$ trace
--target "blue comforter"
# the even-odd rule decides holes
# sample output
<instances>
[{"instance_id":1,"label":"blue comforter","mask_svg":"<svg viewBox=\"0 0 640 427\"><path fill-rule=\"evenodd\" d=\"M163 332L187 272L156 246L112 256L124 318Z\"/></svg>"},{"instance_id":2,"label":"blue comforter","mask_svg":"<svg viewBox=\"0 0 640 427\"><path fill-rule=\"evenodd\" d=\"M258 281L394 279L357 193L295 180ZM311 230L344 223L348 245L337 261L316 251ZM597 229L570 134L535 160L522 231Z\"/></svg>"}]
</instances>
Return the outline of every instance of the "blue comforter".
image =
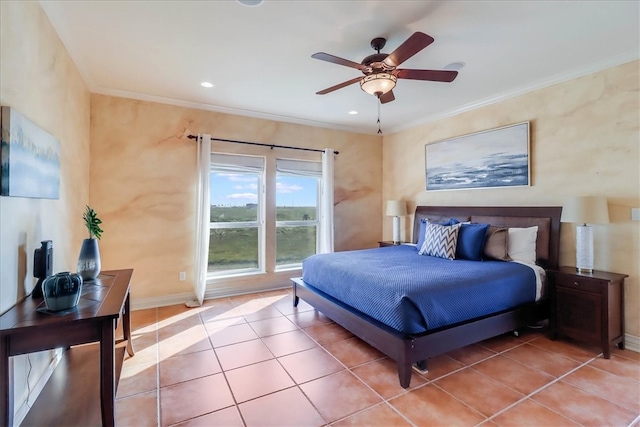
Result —
<instances>
[{"instance_id":1,"label":"blue comforter","mask_svg":"<svg viewBox=\"0 0 640 427\"><path fill-rule=\"evenodd\" d=\"M415 334L513 308L536 300L536 278L533 269L516 262L451 260L420 255L414 246L401 245L371 249L315 255L303 260L303 280L313 287L399 331L408 334Z\"/></svg>"}]
</instances>

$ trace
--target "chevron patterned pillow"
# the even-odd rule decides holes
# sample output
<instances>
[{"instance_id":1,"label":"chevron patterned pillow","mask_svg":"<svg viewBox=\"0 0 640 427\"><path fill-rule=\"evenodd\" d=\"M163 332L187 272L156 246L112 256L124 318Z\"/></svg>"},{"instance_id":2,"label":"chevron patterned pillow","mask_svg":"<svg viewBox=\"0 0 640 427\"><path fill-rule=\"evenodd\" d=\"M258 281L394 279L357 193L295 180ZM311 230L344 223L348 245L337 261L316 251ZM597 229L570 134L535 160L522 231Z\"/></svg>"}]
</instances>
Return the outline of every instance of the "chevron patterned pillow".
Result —
<instances>
[{"instance_id":1,"label":"chevron patterned pillow","mask_svg":"<svg viewBox=\"0 0 640 427\"><path fill-rule=\"evenodd\" d=\"M455 258L458 235L461 225L460 223L449 226L444 226L432 223L428 223L425 232L425 239L422 247L419 252L420 255L426 255L453 260Z\"/></svg>"}]
</instances>

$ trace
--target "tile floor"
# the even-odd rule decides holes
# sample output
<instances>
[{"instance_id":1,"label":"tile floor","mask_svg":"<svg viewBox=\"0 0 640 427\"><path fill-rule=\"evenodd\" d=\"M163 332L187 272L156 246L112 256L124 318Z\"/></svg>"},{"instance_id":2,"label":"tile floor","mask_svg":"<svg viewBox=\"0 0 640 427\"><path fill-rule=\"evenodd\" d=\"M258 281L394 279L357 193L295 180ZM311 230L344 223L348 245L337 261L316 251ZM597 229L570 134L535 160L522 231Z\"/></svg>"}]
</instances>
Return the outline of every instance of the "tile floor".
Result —
<instances>
[{"instance_id":1,"label":"tile floor","mask_svg":"<svg viewBox=\"0 0 640 427\"><path fill-rule=\"evenodd\" d=\"M543 330L526 330L518 337L508 334L441 355L429 361L429 372L423 375L414 372L409 390L399 387L395 363L301 301L299 308L293 308L290 290L282 290L206 301L203 307L191 309L178 305L132 312L133 341L137 352L134 357L125 359L116 401L117 421L119 426L355 426L476 426L640 426L640 353L615 349L610 361L603 359L599 350L548 339Z\"/></svg>"}]
</instances>

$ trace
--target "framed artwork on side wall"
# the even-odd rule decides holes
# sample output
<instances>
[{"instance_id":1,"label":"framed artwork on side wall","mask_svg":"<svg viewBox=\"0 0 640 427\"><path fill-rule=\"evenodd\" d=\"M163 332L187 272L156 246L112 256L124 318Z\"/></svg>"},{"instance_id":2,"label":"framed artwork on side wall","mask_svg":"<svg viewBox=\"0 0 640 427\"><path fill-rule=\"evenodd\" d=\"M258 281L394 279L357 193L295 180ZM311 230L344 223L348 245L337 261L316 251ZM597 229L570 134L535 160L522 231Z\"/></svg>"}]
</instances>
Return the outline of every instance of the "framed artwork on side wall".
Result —
<instances>
[{"instance_id":1,"label":"framed artwork on side wall","mask_svg":"<svg viewBox=\"0 0 640 427\"><path fill-rule=\"evenodd\" d=\"M426 191L524 186L530 186L529 121L521 123L461 136L431 143L425 146Z\"/></svg>"},{"instance_id":2,"label":"framed artwork on side wall","mask_svg":"<svg viewBox=\"0 0 640 427\"><path fill-rule=\"evenodd\" d=\"M50 134L32 122L13 108L2 106L1 110L0 177L0 195L4 196L51 199L59 199L60 175L60 142Z\"/></svg>"}]
</instances>

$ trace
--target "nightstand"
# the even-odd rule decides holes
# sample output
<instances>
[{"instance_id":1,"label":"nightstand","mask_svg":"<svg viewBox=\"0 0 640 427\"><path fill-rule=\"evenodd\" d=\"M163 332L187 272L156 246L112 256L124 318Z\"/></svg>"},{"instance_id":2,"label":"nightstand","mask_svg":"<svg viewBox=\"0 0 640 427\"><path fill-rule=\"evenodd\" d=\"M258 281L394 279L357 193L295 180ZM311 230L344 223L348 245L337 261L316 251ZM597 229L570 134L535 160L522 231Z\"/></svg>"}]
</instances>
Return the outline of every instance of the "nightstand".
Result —
<instances>
[{"instance_id":1,"label":"nightstand","mask_svg":"<svg viewBox=\"0 0 640 427\"><path fill-rule=\"evenodd\" d=\"M552 338L566 336L588 344L601 345L605 359L610 359L611 344L617 344L619 348L624 349L624 280L628 275L601 271L595 271L591 273L583 273L577 272L575 267L561 267L556 270L549 270L548 274L552 307L550 319L550 326Z\"/></svg>"},{"instance_id":2,"label":"nightstand","mask_svg":"<svg viewBox=\"0 0 640 427\"><path fill-rule=\"evenodd\" d=\"M397 243L397 244L392 241L378 241L379 245L379 247L393 246L403 244L401 243Z\"/></svg>"}]
</instances>

